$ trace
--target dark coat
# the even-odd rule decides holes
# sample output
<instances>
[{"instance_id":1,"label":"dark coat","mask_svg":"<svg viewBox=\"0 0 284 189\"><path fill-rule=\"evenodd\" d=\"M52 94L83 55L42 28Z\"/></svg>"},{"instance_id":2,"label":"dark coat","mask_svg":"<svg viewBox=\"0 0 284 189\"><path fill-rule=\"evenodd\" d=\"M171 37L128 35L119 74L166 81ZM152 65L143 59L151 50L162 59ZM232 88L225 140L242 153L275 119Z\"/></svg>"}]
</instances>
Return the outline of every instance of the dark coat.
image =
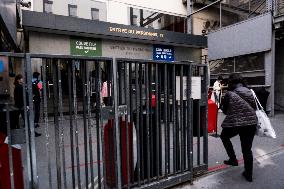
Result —
<instances>
[{"instance_id":1,"label":"dark coat","mask_svg":"<svg viewBox=\"0 0 284 189\"><path fill-rule=\"evenodd\" d=\"M227 92L222 103L221 109L222 108L224 114L227 115L223 122L221 126L224 128L227 127L236 127L241 126L256 125L257 123L257 119L255 111L256 110L256 106L252 92L241 84L237 84L235 88L232 90Z\"/></svg>"},{"instance_id":2,"label":"dark coat","mask_svg":"<svg viewBox=\"0 0 284 189\"><path fill-rule=\"evenodd\" d=\"M15 84L14 94L14 98L15 106L20 109L22 109L24 105L23 90L23 86L21 84L17 84L16 86Z\"/></svg>"}]
</instances>

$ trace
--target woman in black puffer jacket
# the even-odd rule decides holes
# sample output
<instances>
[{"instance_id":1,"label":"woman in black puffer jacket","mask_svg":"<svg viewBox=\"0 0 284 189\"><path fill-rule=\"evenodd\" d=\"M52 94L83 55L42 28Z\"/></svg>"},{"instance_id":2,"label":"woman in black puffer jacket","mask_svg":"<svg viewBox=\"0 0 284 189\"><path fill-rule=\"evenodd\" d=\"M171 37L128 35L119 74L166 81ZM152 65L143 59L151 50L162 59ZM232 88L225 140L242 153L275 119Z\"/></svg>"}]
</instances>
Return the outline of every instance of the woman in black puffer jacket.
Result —
<instances>
[{"instance_id":1,"label":"woman in black puffer jacket","mask_svg":"<svg viewBox=\"0 0 284 189\"><path fill-rule=\"evenodd\" d=\"M229 157L229 160L224 161L225 164L230 165L237 166L238 162L230 138L231 138L239 134L240 138L241 144L244 161L245 169L243 175L247 181L252 182L253 160L253 155L251 150L254 137L256 129L257 122L257 118L255 112L256 106L252 92L247 88L245 83L240 75L236 74L230 74L228 82L228 91L225 96L221 106L222 110L226 117L221 125L223 129L221 134L221 138L224 146Z\"/></svg>"}]
</instances>

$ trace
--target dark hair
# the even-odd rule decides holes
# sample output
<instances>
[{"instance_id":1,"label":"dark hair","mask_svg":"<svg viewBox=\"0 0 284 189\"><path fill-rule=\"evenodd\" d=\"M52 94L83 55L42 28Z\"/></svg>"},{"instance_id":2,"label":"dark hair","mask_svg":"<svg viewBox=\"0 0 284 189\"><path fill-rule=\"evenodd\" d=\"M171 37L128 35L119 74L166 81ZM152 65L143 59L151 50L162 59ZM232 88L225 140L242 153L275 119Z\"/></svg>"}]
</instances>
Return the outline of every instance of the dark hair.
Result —
<instances>
[{"instance_id":1,"label":"dark hair","mask_svg":"<svg viewBox=\"0 0 284 189\"><path fill-rule=\"evenodd\" d=\"M19 74L15 76L14 85L15 85L19 84L18 80L22 79L24 77L20 74Z\"/></svg>"},{"instance_id":2,"label":"dark hair","mask_svg":"<svg viewBox=\"0 0 284 189\"><path fill-rule=\"evenodd\" d=\"M232 73L234 74L230 74L228 80L228 86L229 90L231 90L235 89L235 88L237 84L241 84L245 87L247 87L247 85L245 81L241 75L240 74Z\"/></svg>"},{"instance_id":3,"label":"dark hair","mask_svg":"<svg viewBox=\"0 0 284 189\"><path fill-rule=\"evenodd\" d=\"M40 74L39 72L34 72L33 74L33 78L38 78Z\"/></svg>"},{"instance_id":4,"label":"dark hair","mask_svg":"<svg viewBox=\"0 0 284 189\"><path fill-rule=\"evenodd\" d=\"M223 80L223 77L222 76L218 76L217 80Z\"/></svg>"}]
</instances>

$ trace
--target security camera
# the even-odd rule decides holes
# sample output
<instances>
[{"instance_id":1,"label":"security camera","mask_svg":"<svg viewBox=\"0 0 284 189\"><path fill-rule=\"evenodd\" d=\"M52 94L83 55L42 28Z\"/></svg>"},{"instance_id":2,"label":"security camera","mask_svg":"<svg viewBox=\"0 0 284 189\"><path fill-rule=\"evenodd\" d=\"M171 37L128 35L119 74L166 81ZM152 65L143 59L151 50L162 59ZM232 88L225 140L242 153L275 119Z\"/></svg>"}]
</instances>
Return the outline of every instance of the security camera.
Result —
<instances>
[{"instance_id":1,"label":"security camera","mask_svg":"<svg viewBox=\"0 0 284 189\"><path fill-rule=\"evenodd\" d=\"M20 0L20 5L24 7L30 8L31 6L31 0Z\"/></svg>"}]
</instances>

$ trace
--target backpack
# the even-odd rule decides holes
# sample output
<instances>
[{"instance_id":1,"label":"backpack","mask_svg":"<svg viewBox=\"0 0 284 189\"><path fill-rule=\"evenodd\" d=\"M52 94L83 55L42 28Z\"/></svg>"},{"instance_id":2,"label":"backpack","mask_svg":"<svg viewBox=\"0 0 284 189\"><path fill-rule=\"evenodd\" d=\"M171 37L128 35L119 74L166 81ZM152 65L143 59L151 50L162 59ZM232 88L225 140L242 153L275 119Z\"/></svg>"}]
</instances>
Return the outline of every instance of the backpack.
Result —
<instances>
[{"instance_id":1,"label":"backpack","mask_svg":"<svg viewBox=\"0 0 284 189\"><path fill-rule=\"evenodd\" d=\"M32 86L33 100L35 102L40 102L40 90L38 86L39 81L37 80L36 80L32 82Z\"/></svg>"}]
</instances>

